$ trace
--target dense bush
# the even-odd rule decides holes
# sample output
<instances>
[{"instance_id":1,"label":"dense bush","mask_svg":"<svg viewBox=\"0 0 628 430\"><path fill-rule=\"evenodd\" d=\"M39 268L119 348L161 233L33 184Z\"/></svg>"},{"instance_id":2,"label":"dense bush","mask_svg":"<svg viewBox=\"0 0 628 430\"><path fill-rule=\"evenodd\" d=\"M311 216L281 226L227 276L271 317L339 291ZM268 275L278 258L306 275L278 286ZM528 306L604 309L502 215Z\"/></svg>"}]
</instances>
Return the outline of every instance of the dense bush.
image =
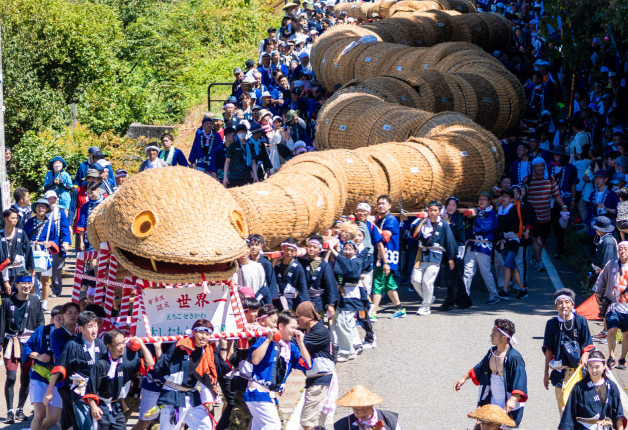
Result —
<instances>
[{"instance_id":1,"label":"dense bush","mask_svg":"<svg viewBox=\"0 0 628 430\"><path fill-rule=\"evenodd\" d=\"M124 133L132 121L150 124L168 124L181 122L187 110L204 100L208 83L230 79L233 67L240 65L248 58L256 58L256 47L274 18L263 0L183 0L179 1L135 0L1 0L0 17L4 66L7 143L13 147L27 132L30 140L48 128L62 133L71 120L70 102L78 102L78 121L97 133ZM30 163L15 156L18 162Z\"/></svg>"},{"instance_id":2,"label":"dense bush","mask_svg":"<svg viewBox=\"0 0 628 430\"><path fill-rule=\"evenodd\" d=\"M36 135L33 131L27 132L18 144L13 149L14 158L19 160L14 176L10 179L16 184L26 187L36 194L41 193L44 177L48 169L48 163L53 157L58 155L63 157L67 164L67 170L73 178L81 162L85 161L88 148L92 146L99 146L111 162L114 171L122 168L132 174L137 172L141 163L145 158L143 147L147 146L145 141L138 141L125 138L109 133L103 133L99 135L91 131L84 125L78 125L74 127L67 127L59 134L48 129Z\"/></svg>"}]
</instances>

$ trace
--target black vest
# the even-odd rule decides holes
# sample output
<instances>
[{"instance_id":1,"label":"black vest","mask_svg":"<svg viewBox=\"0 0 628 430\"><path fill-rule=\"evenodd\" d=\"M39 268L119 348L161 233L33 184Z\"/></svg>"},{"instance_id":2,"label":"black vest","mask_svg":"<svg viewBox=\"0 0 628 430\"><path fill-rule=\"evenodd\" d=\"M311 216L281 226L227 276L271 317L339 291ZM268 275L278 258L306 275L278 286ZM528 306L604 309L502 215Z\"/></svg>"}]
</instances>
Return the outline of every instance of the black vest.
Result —
<instances>
[{"instance_id":1,"label":"black vest","mask_svg":"<svg viewBox=\"0 0 628 430\"><path fill-rule=\"evenodd\" d=\"M395 430L397 426L398 418L398 414L393 412L375 409L378 415L378 419L384 421L386 430ZM353 423L357 421L357 419L353 413L349 416L341 419L337 421L334 425L334 430L354 430L359 427L353 425Z\"/></svg>"}]
</instances>

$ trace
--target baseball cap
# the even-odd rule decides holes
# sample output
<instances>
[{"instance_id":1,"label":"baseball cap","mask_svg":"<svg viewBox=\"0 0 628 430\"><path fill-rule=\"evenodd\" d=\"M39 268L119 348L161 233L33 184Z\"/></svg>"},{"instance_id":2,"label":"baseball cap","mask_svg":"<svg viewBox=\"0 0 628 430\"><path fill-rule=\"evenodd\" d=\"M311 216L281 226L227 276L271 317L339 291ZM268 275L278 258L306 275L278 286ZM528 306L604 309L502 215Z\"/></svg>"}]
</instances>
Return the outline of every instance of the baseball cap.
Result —
<instances>
[{"instance_id":1,"label":"baseball cap","mask_svg":"<svg viewBox=\"0 0 628 430\"><path fill-rule=\"evenodd\" d=\"M93 169L88 169L84 178L82 179L85 180L87 179L85 178L94 177L99 178L100 176L100 175L97 170L92 168Z\"/></svg>"},{"instance_id":2,"label":"baseball cap","mask_svg":"<svg viewBox=\"0 0 628 430\"><path fill-rule=\"evenodd\" d=\"M88 154L94 154L96 152L100 152L100 148L97 146L93 146L88 149Z\"/></svg>"},{"instance_id":3,"label":"baseball cap","mask_svg":"<svg viewBox=\"0 0 628 430\"><path fill-rule=\"evenodd\" d=\"M238 73L242 73L243 72L242 68L238 67L236 67L233 72L234 74Z\"/></svg>"}]
</instances>

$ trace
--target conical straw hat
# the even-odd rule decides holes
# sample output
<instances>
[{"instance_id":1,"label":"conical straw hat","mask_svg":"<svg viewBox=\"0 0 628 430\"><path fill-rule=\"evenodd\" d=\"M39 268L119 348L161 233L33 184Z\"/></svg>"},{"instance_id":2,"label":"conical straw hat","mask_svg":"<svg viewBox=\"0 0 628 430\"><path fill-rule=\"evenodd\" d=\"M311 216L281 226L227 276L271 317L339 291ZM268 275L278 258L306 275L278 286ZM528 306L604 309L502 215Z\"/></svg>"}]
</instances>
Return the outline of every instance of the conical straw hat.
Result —
<instances>
[{"instance_id":1,"label":"conical straw hat","mask_svg":"<svg viewBox=\"0 0 628 430\"><path fill-rule=\"evenodd\" d=\"M354 387L342 397L336 401L336 404L340 406L351 407L374 406L373 405L381 403L383 399L360 385L357 385Z\"/></svg>"},{"instance_id":2,"label":"conical straw hat","mask_svg":"<svg viewBox=\"0 0 628 430\"><path fill-rule=\"evenodd\" d=\"M513 427L516 425L515 421L510 418L502 408L496 405L489 404L480 407L467 415L470 418L478 419L479 420L508 426L509 427Z\"/></svg>"}]
</instances>

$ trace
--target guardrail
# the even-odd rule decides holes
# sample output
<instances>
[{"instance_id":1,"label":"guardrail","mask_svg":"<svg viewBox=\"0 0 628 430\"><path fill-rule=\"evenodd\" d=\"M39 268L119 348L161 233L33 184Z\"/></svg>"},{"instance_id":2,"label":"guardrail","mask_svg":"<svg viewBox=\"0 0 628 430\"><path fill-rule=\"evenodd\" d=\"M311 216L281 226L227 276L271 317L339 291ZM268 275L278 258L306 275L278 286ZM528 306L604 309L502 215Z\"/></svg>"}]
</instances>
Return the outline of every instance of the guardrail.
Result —
<instances>
[{"instance_id":1,"label":"guardrail","mask_svg":"<svg viewBox=\"0 0 628 430\"><path fill-rule=\"evenodd\" d=\"M211 92L213 87L216 86L227 86L231 87L233 83L231 82L226 83L222 82L214 82L209 85L207 90L208 106L208 110L211 111L211 103L214 102L221 102L225 103L226 99L212 99L211 96Z\"/></svg>"}]
</instances>

